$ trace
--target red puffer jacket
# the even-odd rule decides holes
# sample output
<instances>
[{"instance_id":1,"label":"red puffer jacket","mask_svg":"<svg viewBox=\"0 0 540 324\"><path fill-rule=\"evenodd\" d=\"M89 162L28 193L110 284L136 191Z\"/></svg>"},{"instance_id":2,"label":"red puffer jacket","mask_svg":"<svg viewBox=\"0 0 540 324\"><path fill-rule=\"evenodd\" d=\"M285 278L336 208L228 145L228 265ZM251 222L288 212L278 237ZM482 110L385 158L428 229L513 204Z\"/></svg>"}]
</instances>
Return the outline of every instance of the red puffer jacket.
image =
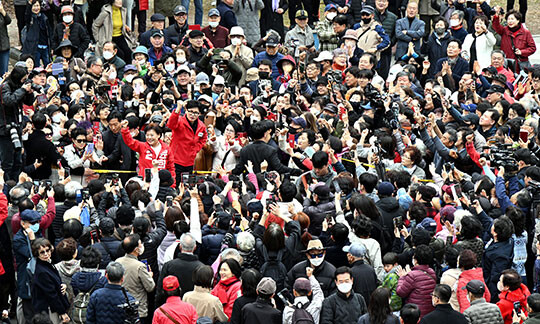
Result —
<instances>
[{"instance_id":1,"label":"red puffer jacket","mask_svg":"<svg viewBox=\"0 0 540 324\"><path fill-rule=\"evenodd\" d=\"M436 285L436 276L434 271L428 265L417 265L406 275L399 278L396 292L401 297L405 299L405 303L413 303L419 306L422 317L434 310L432 303L431 293L432 293Z\"/></svg>"},{"instance_id":2,"label":"red puffer jacket","mask_svg":"<svg viewBox=\"0 0 540 324\"><path fill-rule=\"evenodd\" d=\"M232 313L233 306L235 301L241 294L241 281L237 278L233 276L233 277L224 280L220 280L218 284L215 286L211 292L211 294L219 298L223 306L224 313L230 318Z\"/></svg>"},{"instance_id":3,"label":"red puffer jacket","mask_svg":"<svg viewBox=\"0 0 540 324\"><path fill-rule=\"evenodd\" d=\"M486 288L485 290L484 297L487 302L490 302L491 296L486 284L484 280L482 268L477 267L479 268L475 268L463 271L458 278L457 289L456 293L459 305L459 311L462 313L468 308L470 307L470 302L467 298L467 291L468 290L464 289L468 282L472 280L479 280L483 282Z\"/></svg>"},{"instance_id":4,"label":"red puffer jacket","mask_svg":"<svg viewBox=\"0 0 540 324\"><path fill-rule=\"evenodd\" d=\"M205 124L201 121L197 120L198 123L196 128L196 132L194 132L185 115L181 116L175 111L173 111L168 122L167 127L171 129L173 133L172 140L170 145L173 150L174 158L174 163L183 166L193 166L195 158L197 154L207 142L207 133Z\"/></svg>"},{"instance_id":5,"label":"red puffer jacket","mask_svg":"<svg viewBox=\"0 0 540 324\"><path fill-rule=\"evenodd\" d=\"M527 287L523 284L521 284L521 287L513 291L504 291L499 294L500 299L497 303L502 315L505 324L512 324L513 318L514 302L520 302L521 309L522 309L526 316L528 315L527 310L527 297L531 295Z\"/></svg>"},{"instance_id":6,"label":"red puffer jacket","mask_svg":"<svg viewBox=\"0 0 540 324\"><path fill-rule=\"evenodd\" d=\"M498 16L494 16L492 25L495 31L502 36L501 39L501 43L500 47L509 59L516 59L516 56L512 48L512 39L515 48L521 49L520 61L527 61L529 56L536 52L536 46L534 40L530 31L526 29L521 25L520 29L513 33L507 26L503 26L500 24L500 20Z\"/></svg>"}]
</instances>

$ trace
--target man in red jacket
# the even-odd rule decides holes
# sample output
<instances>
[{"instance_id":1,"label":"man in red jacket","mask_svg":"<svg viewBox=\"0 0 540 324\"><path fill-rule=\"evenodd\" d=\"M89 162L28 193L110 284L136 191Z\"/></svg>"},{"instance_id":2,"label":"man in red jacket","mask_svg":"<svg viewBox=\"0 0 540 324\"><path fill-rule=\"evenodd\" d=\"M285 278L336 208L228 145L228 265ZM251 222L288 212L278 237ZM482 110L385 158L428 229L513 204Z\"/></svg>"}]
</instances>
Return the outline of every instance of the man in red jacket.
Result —
<instances>
[{"instance_id":1,"label":"man in red jacket","mask_svg":"<svg viewBox=\"0 0 540 324\"><path fill-rule=\"evenodd\" d=\"M176 181L177 186L181 180L181 174L192 171L196 155L206 143L207 139L207 131L204 123L199 120L200 110L199 103L194 100L190 100L185 105L185 115L180 116L181 105L172 113L168 122L167 127L171 129L173 133L171 143L171 147L173 151L173 157L176 173Z\"/></svg>"},{"instance_id":2,"label":"man in red jacket","mask_svg":"<svg viewBox=\"0 0 540 324\"><path fill-rule=\"evenodd\" d=\"M181 290L179 287L179 282L177 277L171 275L163 278L163 290L168 297L166 303L157 309L154 314L152 323L158 323L156 324L165 323L190 324L194 324L197 322L198 316L194 306L181 300L180 294Z\"/></svg>"}]
</instances>

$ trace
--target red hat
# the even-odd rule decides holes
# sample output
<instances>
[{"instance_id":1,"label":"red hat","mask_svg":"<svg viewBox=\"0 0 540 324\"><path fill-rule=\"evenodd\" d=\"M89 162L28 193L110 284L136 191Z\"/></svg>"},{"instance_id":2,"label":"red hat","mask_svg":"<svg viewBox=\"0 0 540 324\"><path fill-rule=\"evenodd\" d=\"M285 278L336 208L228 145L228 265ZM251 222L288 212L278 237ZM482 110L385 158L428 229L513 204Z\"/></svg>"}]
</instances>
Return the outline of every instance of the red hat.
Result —
<instances>
[{"instance_id":1,"label":"red hat","mask_svg":"<svg viewBox=\"0 0 540 324\"><path fill-rule=\"evenodd\" d=\"M176 290L179 286L178 278L175 276L169 275L163 279L163 289L166 291L172 291Z\"/></svg>"}]
</instances>

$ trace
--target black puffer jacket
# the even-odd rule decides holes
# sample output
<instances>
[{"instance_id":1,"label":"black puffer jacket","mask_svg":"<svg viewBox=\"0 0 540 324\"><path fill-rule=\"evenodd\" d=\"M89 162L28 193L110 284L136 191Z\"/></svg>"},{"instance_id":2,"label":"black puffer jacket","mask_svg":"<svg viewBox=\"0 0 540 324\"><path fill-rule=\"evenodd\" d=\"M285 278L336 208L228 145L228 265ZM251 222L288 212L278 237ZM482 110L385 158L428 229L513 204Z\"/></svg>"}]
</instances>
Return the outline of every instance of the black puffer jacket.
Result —
<instances>
[{"instance_id":1,"label":"black puffer jacket","mask_svg":"<svg viewBox=\"0 0 540 324\"><path fill-rule=\"evenodd\" d=\"M356 293L350 294L348 297L340 292L336 292L324 300L322 307L320 318L320 324L356 323L361 316L367 312L367 307L364 299L361 294Z\"/></svg>"},{"instance_id":2,"label":"black puffer jacket","mask_svg":"<svg viewBox=\"0 0 540 324\"><path fill-rule=\"evenodd\" d=\"M73 46L77 47L77 51L72 55L75 57L83 58L85 52L89 45L91 40L86 28L79 23L73 22L69 27L69 39ZM65 27L64 23L57 23L52 33L51 42L51 49L56 50L60 43L63 39Z\"/></svg>"},{"instance_id":3,"label":"black puffer jacket","mask_svg":"<svg viewBox=\"0 0 540 324\"><path fill-rule=\"evenodd\" d=\"M330 296L334 292L336 287L335 284L334 277L336 269L333 265L326 261L322 261L324 262L318 267L314 268L313 274L319 283L323 292L325 297ZM306 267L313 267L310 262L306 260L299 263L292 268L288 273L287 286L291 291L294 283L297 278L307 278L306 271Z\"/></svg>"},{"instance_id":4,"label":"black puffer jacket","mask_svg":"<svg viewBox=\"0 0 540 324\"><path fill-rule=\"evenodd\" d=\"M335 214L335 204L333 200L323 200L318 203L314 203L311 199L305 199L303 205L304 207L303 212L309 216L310 222L309 231L311 234L319 236L322 230L322 225L327 215L334 216Z\"/></svg>"}]
</instances>

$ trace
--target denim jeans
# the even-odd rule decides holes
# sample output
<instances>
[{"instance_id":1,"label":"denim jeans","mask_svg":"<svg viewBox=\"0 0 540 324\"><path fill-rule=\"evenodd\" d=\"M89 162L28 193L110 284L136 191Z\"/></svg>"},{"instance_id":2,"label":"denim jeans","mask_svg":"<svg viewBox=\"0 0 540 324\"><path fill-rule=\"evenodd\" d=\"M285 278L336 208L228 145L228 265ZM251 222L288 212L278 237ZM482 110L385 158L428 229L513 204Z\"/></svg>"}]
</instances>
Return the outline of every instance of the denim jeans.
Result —
<instances>
[{"instance_id":1,"label":"denim jeans","mask_svg":"<svg viewBox=\"0 0 540 324\"><path fill-rule=\"evenodd\" d=\"M13 180L17 181L19 175L22 170L22 162L21 149L15 149L11 140L10 136L2 136L0 139L0 158L1 168L5 171L4 181Z\"/></svg>"},{"instance_id":2,"label":"denim jeans","mask_svg":"<svg viewBox=\"0 0 540 324\"><path fill-rule=\"evenodd\" d=\"M0 76L2 76L8 71L9 59L9 52L10 54L9 48L8 50L0 52Z\"/></svg>"},{"instance_id":3,"label":"denim jeans","mask_svg":"<svg viewBox=\"0 0 540 324\"><path fill-rule=\"evenodd\" d=\"M203 12L203 5L202 0L194 0L195 10L195 24L201 25L202 24ZM188 16L189 14L189 8L190 0L182 0L182 4L186 9Z\"/></svg>"},{"instance_id":4,"label":"denim jeans","mask_svg":"<svg viewBox=\"0 0 540 324\"><path fill-rule=\"evenodd\" d=\"M49 48L40 48L38 47L34 57L36 66L40 66L41 65L39 63L41 59L43 61L43 65L41 66L45 67L50 63L49 50Z\"/></svg>"}]
</instances>

